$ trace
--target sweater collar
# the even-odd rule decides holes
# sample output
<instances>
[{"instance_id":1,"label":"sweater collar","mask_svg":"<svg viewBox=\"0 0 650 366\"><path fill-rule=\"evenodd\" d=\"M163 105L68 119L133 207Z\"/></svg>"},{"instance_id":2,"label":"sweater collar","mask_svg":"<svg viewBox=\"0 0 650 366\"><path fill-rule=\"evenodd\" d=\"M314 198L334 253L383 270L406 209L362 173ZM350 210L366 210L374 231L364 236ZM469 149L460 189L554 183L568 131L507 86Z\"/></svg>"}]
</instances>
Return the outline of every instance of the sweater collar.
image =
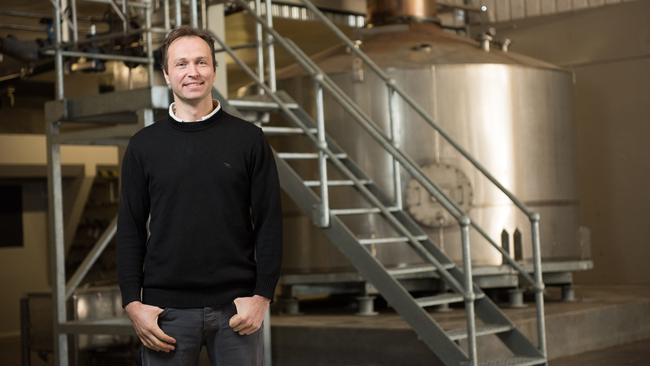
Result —
<instances>
[{"instance_id":1,"label":"sweater collar","mask_svg":"<svg viewBox=\"0 0 650 366\"><path fill-rule=\"evenodd\" d=\"M172 102L169 107L169 113L170 117L176 121L181 122L196 122L205 120L211 117L217 113L221 108L220 103L216 100L213 99L212 102L213 106L213 110L208 114L200 118L199 120L195 121L185 121L175 115L175 102Z\"/></svg>"},{"instance_id":2,"label":"sweater collar","mask_svg":"<svg viewBox=\"0 0 650 366\"><path fill-rule=\"evenodd\" d=\"M192 122L187 122L180 119L174 114L174 103L171 104L169 108L169 118L167 119L170 125L176 129L186 131L198 131L212 126L216 124L216 122L222 113L222 109L219 102L213 99L213 103L214 109L207 115L202 117L200 120Z\"/></svg>"}]
</instances>

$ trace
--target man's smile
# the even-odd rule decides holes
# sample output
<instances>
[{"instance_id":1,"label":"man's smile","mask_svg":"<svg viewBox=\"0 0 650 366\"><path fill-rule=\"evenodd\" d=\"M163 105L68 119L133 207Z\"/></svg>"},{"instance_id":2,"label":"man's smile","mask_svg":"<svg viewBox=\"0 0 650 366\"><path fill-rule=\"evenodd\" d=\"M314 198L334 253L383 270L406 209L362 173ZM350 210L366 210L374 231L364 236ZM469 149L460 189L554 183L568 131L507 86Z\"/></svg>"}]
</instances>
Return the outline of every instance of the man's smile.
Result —
<instances>
[{"instance_id":1,"label":"man's smile","mask_svg":"<svg viewBox=\"0 0 650 366\"><path fill-rule=\"evenodd\" d=\"M194 82L182 83L183 87L190 86L188 87L196 86L200 86L204 84L204 82L202 81L192 81Z\"/></svg>"}]
</instances>

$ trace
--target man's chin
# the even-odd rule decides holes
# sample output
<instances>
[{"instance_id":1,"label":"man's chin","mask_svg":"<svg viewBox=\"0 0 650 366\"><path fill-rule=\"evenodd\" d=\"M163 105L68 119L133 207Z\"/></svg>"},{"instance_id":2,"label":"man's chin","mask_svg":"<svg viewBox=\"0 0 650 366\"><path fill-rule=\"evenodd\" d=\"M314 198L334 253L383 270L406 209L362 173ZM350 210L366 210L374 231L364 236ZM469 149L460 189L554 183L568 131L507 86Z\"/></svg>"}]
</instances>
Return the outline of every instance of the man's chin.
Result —
<instances>
[{"instance_id":1,"label":"man's chin","mask_svg":"<svg viewBox=\"0 0 650 366\"><path fill-rule=\"evenodd\" d=\"M181 100L185 103L188 104L196 104L202 101L207 98L211 99L211 95L209 92L197 93L178 93L174 91L174 94L177 99Z\"/></svg>"}]
</instances>

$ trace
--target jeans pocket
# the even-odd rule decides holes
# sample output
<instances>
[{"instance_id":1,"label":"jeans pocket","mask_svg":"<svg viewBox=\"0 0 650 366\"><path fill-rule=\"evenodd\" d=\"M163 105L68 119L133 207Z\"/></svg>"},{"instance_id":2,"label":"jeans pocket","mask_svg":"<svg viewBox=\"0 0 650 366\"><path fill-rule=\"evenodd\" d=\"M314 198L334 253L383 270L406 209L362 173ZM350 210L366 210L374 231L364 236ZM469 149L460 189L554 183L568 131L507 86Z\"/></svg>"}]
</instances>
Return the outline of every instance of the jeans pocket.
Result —
<instances>
[{"instance_id":1,"label":"jeans pocket","mask_svg":"<svg viewBox=\"0 0 650 366\"><path fill-rule=\"evenodd\" d=\"M164 310L158 314L158 321L162 320L164 318L168 315L169 310L170 309L166 307L162 309Z\"/></svg>"}]
</instances>

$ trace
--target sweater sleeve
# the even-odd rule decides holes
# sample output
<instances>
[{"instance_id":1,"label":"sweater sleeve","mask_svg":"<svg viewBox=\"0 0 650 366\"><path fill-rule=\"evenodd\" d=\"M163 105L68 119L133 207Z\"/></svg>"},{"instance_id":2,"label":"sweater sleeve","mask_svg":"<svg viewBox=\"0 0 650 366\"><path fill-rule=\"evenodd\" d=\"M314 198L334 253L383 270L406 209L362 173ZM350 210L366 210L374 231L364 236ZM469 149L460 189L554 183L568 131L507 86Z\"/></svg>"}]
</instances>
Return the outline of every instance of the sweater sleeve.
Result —
<instances>
[{"instance_id":1,"label":"sweater sleeve","mask_svg":"<svg viewBox=\"0 0 650 366\"><path fill-rule=\"evenodd\" d=\"M130 144L124 154L121 175L121 189L116 238L117 244L117 260L118 280L122 297L122 307L126 306L129 302L141 300L141 289L143 281L143 263L146 250L147 232L147 222L149 214L150 204L147 181L143 168Z\"/></svg>"},{"instance_id":2,"label":"sweater sleeve","mask_svg":"<svg viewBox=\"0 0 650 366\"><path fill-rule=\"evenodd\" d=\"M273 153L261 129L258 129L257 142L253 148L252 159L251 188L251 210L255 240L255 252L257 271L254 294L260 295L272 300L280 273L282 254L282 218L279 179Z\"/></svg>"}]
</instances>

